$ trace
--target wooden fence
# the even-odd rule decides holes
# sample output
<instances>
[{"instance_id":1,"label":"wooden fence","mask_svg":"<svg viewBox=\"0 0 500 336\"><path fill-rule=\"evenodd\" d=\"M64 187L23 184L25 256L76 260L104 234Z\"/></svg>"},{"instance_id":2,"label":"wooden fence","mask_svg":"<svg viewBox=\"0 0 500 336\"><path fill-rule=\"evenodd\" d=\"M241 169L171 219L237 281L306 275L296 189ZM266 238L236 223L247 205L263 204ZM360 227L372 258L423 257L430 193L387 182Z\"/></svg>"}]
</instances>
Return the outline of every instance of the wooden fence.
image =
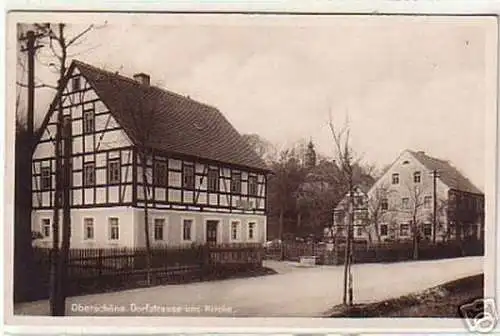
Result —
<instances>
[{"instance_id":1,"label":"wooden fence","mask_svg":"<svg viewBox=\"0 0 500 336\"><path fill-rule=\"evenodd\" d=\"M318 264L326 264L339 265L344 263L345 255L345 244L336 245L332 249L328 249L326 244L317 244L297 242L285 242L278 246L269 247L265 249L267 259L295 261L299 260L301 256L316 256ZM380 243L368 245L354 244L353 249L353 263L393 262L409 260L413 260L413 245L411 241L406 242L402 242ZM418 260L425 260L451 258L466 256L475 256L484 255L484 242L477 240L459 242L457 241L442 242L434 244L427 242L420 242L418 248Z\"/></svg>"},{"instance_id":2,"label":"wooden fence","mask_svg":"<svg viewBox=\"0 0 500 336\"><path fill-rule=\"evenodd\" d=\"M151 249L150 268L150 273L153 284L180 283L226 277L242 272L255 270L261 268L264 255L262 247L258 244L228 244L211 246L203 245L195 245L183 247L155 247ZM111 249L71 249L69 257L67 291L69 295L74 295L138 287L146 284L147 272L146 261L147 252L145 248L115 248ZM48 297L49 280L50 276L51 249L35 248L34 253L40 282L45 289L36 300Z\"/></svg>"}]
</instances>

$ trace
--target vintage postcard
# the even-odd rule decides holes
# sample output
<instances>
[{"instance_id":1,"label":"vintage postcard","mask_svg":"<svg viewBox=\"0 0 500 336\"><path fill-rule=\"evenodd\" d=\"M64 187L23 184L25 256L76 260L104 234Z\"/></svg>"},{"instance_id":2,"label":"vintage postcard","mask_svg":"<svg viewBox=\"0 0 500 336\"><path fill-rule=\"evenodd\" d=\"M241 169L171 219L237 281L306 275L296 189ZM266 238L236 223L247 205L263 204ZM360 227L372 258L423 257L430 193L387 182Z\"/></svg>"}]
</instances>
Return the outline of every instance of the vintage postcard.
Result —
<instances>
[{"instance_id":1,"label":"vintage postcard","mask_svg":"<svg viewBox=\"0 0 500 336\"><path fill-rule=\"evenodd\" d=\"M7 159L5 227L5 311L8 325L29 325L37 329L53 327L170 327L179 332L218 330L261 331L308 330L368 332L450 331L455 332L488 332L497 329L496 218L498 27L495 16L409 15L370 15L231 13L11 13L7 16Z\"/></svg>"}]
</instances>

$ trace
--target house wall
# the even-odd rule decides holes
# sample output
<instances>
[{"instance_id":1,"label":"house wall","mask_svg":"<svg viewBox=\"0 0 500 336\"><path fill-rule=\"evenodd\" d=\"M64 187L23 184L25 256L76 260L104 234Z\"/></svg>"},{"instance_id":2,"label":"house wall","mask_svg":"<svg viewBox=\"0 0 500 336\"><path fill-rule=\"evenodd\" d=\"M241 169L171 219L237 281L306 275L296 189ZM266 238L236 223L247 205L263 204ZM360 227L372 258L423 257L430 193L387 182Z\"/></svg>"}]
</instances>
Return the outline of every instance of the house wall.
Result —
<instances>
[{"instance_id":1,"label":"house wall","mask_svg":"<svg viewBox=\"0 0 500 336\"><path fill-rule=\"evenodd\" d=\"M135 235L134 210L132 207L113 207L109 208L71 209L71 231L70 248L74 249L83 248L102 248L125 247L134 247ZM51 224L53 220L53 212L50 210L39 210L33 213L33 221L32 230L38 232L42 232L41 224L43 219L50 219ZM119 228L119 239L115 241L109 239L109 218L118 218ZM94 239L88 240L84 239L84 218L92 218L94 225ZM42 247L52 247L52 235L36 240L36 245Z\"/></svg>"},{"instance_id":2,"label":"house wall","mask_svg":"<svg viewBox=\"0 0 500 336\"><path fill-rule=\"evenodd\" d=\"M72 229L71 248L127 246L144 246L143 208L144 203L142 163L139 154L124 131L87 81L75 68L63 93L63 115L71 120L72 140L71 215ZM219 234L221 242L229 242L229 220L233 218L239 219L244 227L250 219L257 222L257 241L264 241L266 232L266 176L261 172L236 168L229 165L211 163L170 156L156 155L147 159L146 177L151 187L155 173L153 162L158 160L167 163L167 184L152 186L147 199L152 218L158 215L166 217L167 227L166 236L169 244L180 244L180 224L183 213L195 218L196 242L204 242L204 220L212 217L221 219ZM33 159L33 205L32 228L40 233L41 218L49 218L52 224L52 208L54 204L55 174L56 169L55 154L55 143L57 112L53 112L34 150ZM183 187L183 165L193 165L195 169L195 186L191 191ZM120 163L120 182L108 183L108 161L118 159ZM119 218L120 238L117 242L108 241L109 217ZM86 217L94 218L95 239L90 241L83 239L83 222ZM216 169L219 173L218 189L214 192L207 189L208 168ZM83 134L84 111L94 111L94 132ZM91 162L95 165L95 183L87 186L84 182L84 165ZM49 167L51 175L51 187L46 190L41 188L41 172L43 167ZM241 192L230 192L231 175L241 173ZM248 179L251 175L257 178L257 195L249 195ZM43 246L50 246L51 238L47 237L36 242ZM73 80L79 78L79 88L73 87ZM244 230L240 241L247 241Z\"/></svg>"},{"instance_id":3,"label":"house wall","mask_svg":"<svg viewBox=\"0 0 500 336\"><path fill-rule=\"evenodd\" d=\"M193 243L202 244L206 242L206 220L219 220L217 243L231 243L248 242L263 243L266 239L267 223L266 216L256 215L205 213L184 211L149 209L150 238L151 246L159 246L164 245L173 246L188 245ZM112 207L110 208L76 209L71 210L71 236L70 245L71 249L92 248L141 247L145 247L144 210L128 207ZM34 213L32 231L43 233L42 220L48 219L53 223L53 212L49 210L39 210ZM182 219L193 219L192 241L183 241ZM161 218L165 220L165 225L163 233L163 240L154 240L154 226L155 218ZM119 240L109 240L110 229L109 218L117 218L119 225ZM92 218L94 225L94 239L85 239L85 228L84 223L86 218ZM52 246L52 231L49 236L36 240L36 246L48 248ZM231 239L230 224L233 220L239 222L238 236L236 240ZM249 239L248 234L248 222L255 222L254 239Z\"/></svg>"},{"instance_id":4,"label":"house wall","mask_svg":"<svg viewBox=\"0 0 500 336\"><path fill-rule=\"evenodd\" d=\"M148 202L149 206L157 209L202 210L222 212L231 212L262 215L266 214L266 177L263 173L237 169L228 165L202 162L202 161L184 159L155 155L153 160L149 156L146 163L146 175L148 190ZM143 178L141 158L141 154L137 154L137 204L141 208L145 201L143 185ZM168 172L166 184L155 184L155 162L160 162L166 166ZM194 188L186 188L183 184L184 166L194 166L195 177L194 182ZM218 188L212 191L208 190L208 171L211 169L218 172ZM241 192L231 191L231 174L241 174ZM255 195L249 194L249 176L254 176L257 180L257 191Z\"/></svg>"},{"instance_id":5,"label":"house wall","mask_svg":"<svg viewBox=\"0 0 500 336\"><path fill-rule=\"evenodd\" d=\"M386 189L389 209L383 216L383 224L388 225L389 233L387 238L402 239L412 239L410 222L413 218L415 210L417 222L420 227L431 224L432 231L433 201L434 188L433 185L433 172L429 170L407 151L404 151L397 159L390 168L375 184L368 193L368 197L375 197L376 191L382 189ZM444 226L437 230L436 237L438 237L446 231L447 222L445 210L439 212L439 209L445 207L448 197L448 192L449 188L438 178L436 181L436 195L438 211L437 220ZM402 235L401 225L409 225L410 232L406 235ZM420 172L420 183L414 182L414 172ZM393 184L393 174L399 174L399 183ZM403 198L408 198L408 207L403 206ZM427 207L425 204L425 197L428 197Z\"/></svg>"},{"instance_id":6,"label":"house wall","mask_svg":"<svg viewBox=\"0 0 500 336\"><path fill-rule=\"evenodd\" d=\"M64 91L63 98L63 117L71 119L72 141L72 180L71 201L72 207L79 208L100 206L121 205L132 202L132 158L131 142L123 130L91 87L75 68ZM33 177L32 181L33 193L33 209L49 209L53 206L54 196L56 163L55 158L55 142L57 118L57 112L54 112L45 128L39 141L35 147L33 157ZM112 186L107 183L107 161L114 158L120 159L122 181ZM95 183L90 186L84 186L84 164L92 161L95 166ZM94 131L90 133L83 133L84 111L94 111ZM46 190L41 189L41 173L42 167L50 167L51 177L51 187ZM73 87L73 80L79 77L80 85L79 89Z\"/></svg>"},{"instance_id":7,"label":"house wall","mask_svg":"<svg viewBox=\"0 0 500 336\"><path fill-rule=\"evenodd\" d=\"M421 232L423 232L424 225L430 228L430 237L432 237L433 209L434 195L433 174L406 150L396 160L388 170L372 187L367 194L367 203L356 212L374 212L374 206L380 202L382 198L387 198L388 206L387 212L379 210L379 219L378 227L387 226L387 235L381 234L381 240L389 239L402 240L412 239L411 224L414 214ZM447 235L448 227L447 208L449 187L438 178L436 182L437 216L437 224L436 236L439 241ZM360 230L354 227L354 238L358 240L369 240L369 234L374 241L377 237L374 226L367 222L368 228ZM342 222L347 224L345 210L340 206L335 209L334 214L337 224L339 218L343 218ZM415 183L414 177L414 172L420 172L420 183ZM393 184L393 174L399 174L399 183ZM335 232L345 236L346 230L334 228ZM408 205L404 207L403 198L407 198ZM408 231L405 235L404 226L408 226ZM428 197L427 204L424 200Z\"/></svg>"},{"instance_id":8,"label":"house wall","mask_svg":"<svg viewBox=\"0 0 500 336\"><path fill-rule=\"evenodd\" d=\"M195 211L185 211L165 210L151 209L148 214L150 227L150 241L152 246L161 245L177 246L195 243L200 244L206 243L206 220L218 220L217 243L230 243L249 242L262 243L266 241L267 223L267 216L259 215L231 214L201 212ZM140 209L135 209L135 246L145 246L144 219L144 211ZM165 219L164 239L160 241L154 241L154 222L155 218ZM182 222L185 218L193 220L192 241L183 241L183 231ZM236 240L231 240L230 223L237 220L239 224L238 236ZM248 236L248 222L256 223L254 238L250 239Z\"/></svg>"}]
</instances>

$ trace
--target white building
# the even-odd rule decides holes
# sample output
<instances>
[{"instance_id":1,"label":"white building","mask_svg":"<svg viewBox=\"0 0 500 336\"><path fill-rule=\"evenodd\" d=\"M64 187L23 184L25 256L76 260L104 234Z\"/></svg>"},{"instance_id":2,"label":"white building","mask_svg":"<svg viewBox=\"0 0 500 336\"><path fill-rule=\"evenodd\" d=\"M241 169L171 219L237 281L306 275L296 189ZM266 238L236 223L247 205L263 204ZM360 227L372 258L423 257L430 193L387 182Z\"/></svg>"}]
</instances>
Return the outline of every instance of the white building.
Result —
<instances>
[{"instance_id":1,"label":"white building","mask_svg":"<svg viewBox=\"0 0 500 336\"><path fill-rule=\"evenodd\" d=\"M356 189L354 219L354 239L377 241L411 240L415 234L419 239L440 241L453 240L484 239L484 193L448 161L432 157L421 151L404 150L368 191L364 192ZM334 210L334 232L345 237L347 196Z\"/></svg>"},{"instance_id":2,"label":"white building","mask_svg":"<svg viewBox=\"0 0 500 336\"><path fill-rule=\"evenodd\" d=\"M145 245L144 209L147 198L151 244L172 245L199 243L260 242L266 241L266 183L268 170L265 164L217 109L151 85L148 74L138 74L132 79L94 67L78 61L73 61L64 80L64 89L62 94L63 116L71 120L72 139L71 218L71 248L141 247ZM32 228L44 237L36 243L42 246L51 246L55 181L55 142L58 98L56 98L41 127L33 156L33 201ZM142 173L141 155L146 155L146 173ZM147 180L148 196L144 197L143 174Z\"/></svg>"}]
</instances>

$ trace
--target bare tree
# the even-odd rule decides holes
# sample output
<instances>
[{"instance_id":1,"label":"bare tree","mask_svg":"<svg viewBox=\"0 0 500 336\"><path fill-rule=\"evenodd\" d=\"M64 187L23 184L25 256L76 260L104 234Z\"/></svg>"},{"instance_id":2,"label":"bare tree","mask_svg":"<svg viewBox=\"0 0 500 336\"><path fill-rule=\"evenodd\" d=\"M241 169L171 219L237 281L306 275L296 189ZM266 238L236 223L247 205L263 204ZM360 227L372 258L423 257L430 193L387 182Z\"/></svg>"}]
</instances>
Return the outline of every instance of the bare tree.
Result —
<instances>
[{"instance_id":1,"label":"bare tree","mask_svg":"<svg viewBox=\"0 0 500 336\"><path fill-rule=\"evenodd\" d=\"M406 187L408 191L408 197L401 200L405 200L401 207L401 211L409 215L410 219L410 230L413 247L413 259L418 259L418 255L419 245L421 238L421 234L423 222L424 218L421 210L424 206L425 202L423 194L423 188L417 185L411 185L407 184Z\"/></svg>"},{"instance_id":2,"label":"bare tree","mask_svg":"<svg viewBox=\"0 0 500 336\"><path fill-rule=\"evenodd\" d=\"M297 205L296 199L299 188L304 181L304 170L297 159L293 150L283 150L280 154L279 159L271 164L273 175L269 177L268 194L268 201L271 214L278 216L278 235L280 240L284 241L285 225L285 215L293 212ZM285 258L283 252L281 258Z\"/></svg>"},{"instance_id":3,"label":"bare tree","mask_svg":"<svg viewBox=\"0 0 500 336\"><path fill-rule=\"evenodd\" d=\"M381 237L380 226L382 223L386 223L390 221L390 216L392 212L388 205L388 200L390 192L389 188L385 185L381 185L375 187L367 198L368 222L368 229L370 232L374 232L378 243L382 242L381 241Z\"/></svg>"},{"instance_id":4,"label":"bare tree","mask_svg":"<svg viewBox=\"0 0 500 336\"><path fill-rule=\"evenodd\" d=\"M56 86L46 83L38 83L34 88L41 88L45 87L56 89L56 96L47 113L49 114L57 109L57 127L55 143L56 167L55 175L56 185L56 190L54 194L53 235L53 244L51 274L51 314L60 316L65 314L65 293L64 286L67 273L67 264L69 256L70 238L69 215L64 216L67 223L63 228L62 243L60 247L59 236L59 209L61 208L62 194L62 160L61 156L62 142L63 101L62 92L64 89L64 79L66 75L70 48L77 45L77 42L94 28L92 24L82 31L70 37L66 35L66 24L62 23L52 24L48 23L40 24L37 23L33 25L33 29L39 37L42 43L47 45L50 49L53 61L43 65L55 69L58 78ZM28 86L18 80L17 84L21 89ZM67 208L71 205L66 204ZM67 199L64 203L68 203Z\"/></svg>"},{"instance_id":5,"label":"bare tree","mask_svg":"<svg viewBox=\"0 0 500 336\"><path fill-rule=\"evenodd\" d=\"M358 160L356 160L350 143L350 128L347 121L343 127L336 128L330 116L329 127L332 135L335 148L337 161L340 166L342 182L339 186L348 194L348 214L349 212L347 227L347 240L345 248L344 281L343 303L346 304L352 305L353 299L353 278L351 268L353 252L352 254L354 204L353 203L353 189L354 185L353 176L353 169Z\"/></svg>"}]
</instances>

